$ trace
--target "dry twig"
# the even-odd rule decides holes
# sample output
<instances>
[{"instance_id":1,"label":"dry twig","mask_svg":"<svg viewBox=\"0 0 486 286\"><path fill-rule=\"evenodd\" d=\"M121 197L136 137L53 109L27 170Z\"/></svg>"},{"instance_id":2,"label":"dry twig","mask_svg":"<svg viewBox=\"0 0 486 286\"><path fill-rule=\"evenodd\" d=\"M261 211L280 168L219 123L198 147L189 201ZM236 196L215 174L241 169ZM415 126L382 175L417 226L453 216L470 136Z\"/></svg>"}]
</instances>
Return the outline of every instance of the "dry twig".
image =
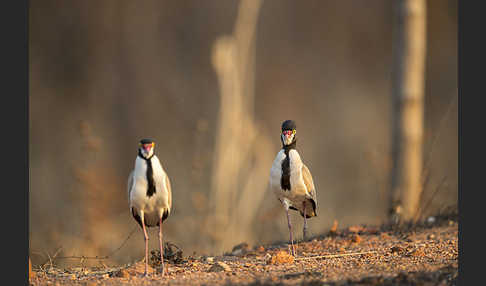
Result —
<instances>
[{"instance_id":1,"label":"dry twig","mask_svg":"<svg viewBox=\"0 0 486 286\"><path fill-rule=\"evenodd\" d=\"M121 244L121 245L114 250L112 252L105 256L86 256L82 255L78 256L63 256L57 257L57 256L62 248L61 246L57 251L56 251L52 257L50 256L48 252L46 252L47 258L48 256L48 261L47 261L43 263L39 266L42 271L44 265L45 266L48 262L52 268L54 259L80 259L80 263L82 264L85 260L95 259L100 260L108 259L111 257L125 245L128 240L133 234L136 230L138 226L135 226L126 238Z\"/></svg>"},{"instance_id":2,"label":"dry twig","mask_svg":"<svg viewBox=\"0 0 486 286\"><path fill-rule=\"evenodd\" d=\"M295 260L315 259L316 259L342 257L346 256L359 255L368 254L377 253L377 251L368 251L366 252L357 252L351 253L335 254L323 255L317 256L299 257L295 258Z\"/></svg>"}]
</instances>

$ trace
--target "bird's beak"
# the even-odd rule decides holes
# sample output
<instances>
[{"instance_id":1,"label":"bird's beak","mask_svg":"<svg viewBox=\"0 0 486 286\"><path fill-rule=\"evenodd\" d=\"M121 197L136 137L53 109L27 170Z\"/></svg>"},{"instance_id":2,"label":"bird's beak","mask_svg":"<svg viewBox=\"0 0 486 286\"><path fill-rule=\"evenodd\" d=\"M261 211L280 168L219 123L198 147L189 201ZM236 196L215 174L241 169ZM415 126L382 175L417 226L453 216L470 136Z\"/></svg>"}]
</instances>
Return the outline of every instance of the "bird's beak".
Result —
<instances>
[{"instance_id":1,"label":"bird's beak","mask_svg":"<svg viewBox=\"0 0 486 286\"><path fill-rule=\"evenodd\" d=\"M143 144L143 149L148 153L150 150L152 146L151 144L145 144L144 146Z\"/></svg>"}]
</instances>

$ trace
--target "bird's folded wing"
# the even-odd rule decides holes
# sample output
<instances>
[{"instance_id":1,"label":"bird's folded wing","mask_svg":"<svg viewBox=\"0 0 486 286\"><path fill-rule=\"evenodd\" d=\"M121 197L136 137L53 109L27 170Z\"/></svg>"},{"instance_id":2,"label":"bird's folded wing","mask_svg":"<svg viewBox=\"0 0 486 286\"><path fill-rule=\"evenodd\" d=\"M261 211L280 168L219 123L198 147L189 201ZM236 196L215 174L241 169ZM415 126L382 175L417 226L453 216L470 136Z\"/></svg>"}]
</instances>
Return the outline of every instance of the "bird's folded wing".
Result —
<instances>
[{"instance_id":1,"label":"bird's folded wing","mask_svg":"<svg viewBox=\"0 0 486 286\"><path fill-rule=\"evenodd\" d=\"M309 194L314 201L315 202L317 202L316 195L315 187L313 181L312 176L308 168L303 164L302 167L302 172L304 183L307 189L308 194Z\"/></svg>"},{"instance_id":2,"label":"bird's folded wing","mask_svg":"<svg viewBox=\"0 0 486 286\"><path fill-rule=\"evenodd\" d=\"M171 208L172 202L171 186L169 177L166 174L166 184L168 195L168 201L169 209Z\"/></svg>"}]
</instances>

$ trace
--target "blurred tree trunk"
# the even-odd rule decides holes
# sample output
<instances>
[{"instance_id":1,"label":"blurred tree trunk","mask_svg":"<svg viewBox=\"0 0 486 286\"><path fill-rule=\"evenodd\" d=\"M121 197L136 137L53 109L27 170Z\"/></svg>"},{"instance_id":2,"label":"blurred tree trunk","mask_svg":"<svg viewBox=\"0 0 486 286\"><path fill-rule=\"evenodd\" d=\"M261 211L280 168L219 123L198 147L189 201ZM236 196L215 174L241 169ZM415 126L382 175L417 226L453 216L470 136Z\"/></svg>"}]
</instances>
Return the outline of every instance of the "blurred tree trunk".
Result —
<instances>
[{"instance_id":1,"label":"blurred tree trunk","mask_svg":"<svg viewBox=\"0 0 486 286\"><path fill-rule=\"evenodd\" d=\"M397 21L395 26L393 79L392 94L393 99L392 128L392 157L393 163L391 173L391 187L389 200L390 210L389 216L392 221L402 220L406 221L412 219L417 211L421 189L423 125L423 111L426 40L426 5L425 0L397 0Z\"/></svg>"},{"instance_id":2,"label":"blurred tree trunk","mask_svg":"<svg viewBox=\"0 0 486 286\"><path fill-rule=\"evenodd\" d=\"M262 4L261 0L246 1L240 0L238 8L238 13L232 34L219 37L214 44L212 54L212 63L217 74L220 90L220 102L219 125L217 130L212 183L210 198L212 211L207 219L211 236L214 240L213 251L220 252L229 248L243 241L251 242L251 224L263 199L265 189L267 185L267 174L268 162L272 161L271 150L271 144L267 135L259 128L260 124L254 117L254 84L256 35L259 13Z\"/></svg>"}]
</instances>

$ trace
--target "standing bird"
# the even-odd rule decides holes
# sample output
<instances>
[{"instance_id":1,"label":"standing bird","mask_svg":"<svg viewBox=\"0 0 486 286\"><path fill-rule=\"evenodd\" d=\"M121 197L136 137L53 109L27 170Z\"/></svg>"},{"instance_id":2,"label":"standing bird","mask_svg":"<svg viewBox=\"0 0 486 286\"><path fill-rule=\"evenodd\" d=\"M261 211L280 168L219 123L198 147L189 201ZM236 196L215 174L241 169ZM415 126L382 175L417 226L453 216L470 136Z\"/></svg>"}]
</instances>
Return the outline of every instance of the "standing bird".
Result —
<instances>
[{"instance_id":1,"label":"standing bird","mask_svg":"<svg viewBox=\"0 0 486 286\"><path fill-rule=\"evenodd\" d=\"M295 253L292 234L292 228L289 213L289 209L295 210L300 212L304 219L303 236L305 241L307 234L307 218L317 216L316 209L317 203L316 192L311 174L309 170L303 162L299 154L296 149L296 123L291 120L287 120L282 123L281 132L282 149L278 153L274 161L270 171L270 188L275 194L286 210L288 225L290 236L291 252L294 257Z\"/></svg>"},{"instance_id":2,"label":"standing bird","mask_svg":"<svg viewBox=\"0 0 486 286\"><path fill-rule=\"evenodd\" d=\"M138 154L135 161L135 167L128 177L128 197L130 210L134 218L142 228L144 233L145 247L145 269L144 276L147 276L148 264L148 236L146 227L152 227L159 226L159 235L160 257L162 265L162 277L164 274L164 266L162 236L162 226L163 222L170 214L172 202L171 187L170 181L158 158L154 153L155 141L150 139L142 139L139 144Z\"/></svg>"}]
</instances>

